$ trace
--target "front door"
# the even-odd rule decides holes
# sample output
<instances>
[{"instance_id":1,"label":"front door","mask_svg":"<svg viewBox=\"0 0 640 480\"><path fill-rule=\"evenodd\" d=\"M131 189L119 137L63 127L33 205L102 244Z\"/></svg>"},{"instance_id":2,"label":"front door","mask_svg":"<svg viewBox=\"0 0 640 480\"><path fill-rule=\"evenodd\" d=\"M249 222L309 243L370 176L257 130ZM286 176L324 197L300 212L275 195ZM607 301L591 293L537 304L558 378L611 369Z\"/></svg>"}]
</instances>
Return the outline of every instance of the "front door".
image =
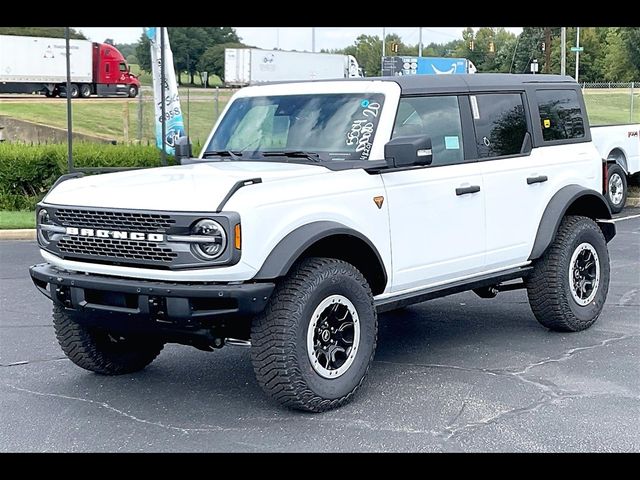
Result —
<instances>
[{"instance_id":1,"label":"front door","mask_svg":"<svg viewBox=\"0 0 640 480\"><path fill-rule=\"evenodd\" d=\"M393 270L392 292L402 291L440 284L480 273L484 268L485 240L484 217L484 188L479 163L465 159L465 147L462 133L461 100L454 95L401 98L398 110L393 137L427 134L432 140L433 163L428 167L382 173L388 199Z\"/></svg>"}]
</instances>

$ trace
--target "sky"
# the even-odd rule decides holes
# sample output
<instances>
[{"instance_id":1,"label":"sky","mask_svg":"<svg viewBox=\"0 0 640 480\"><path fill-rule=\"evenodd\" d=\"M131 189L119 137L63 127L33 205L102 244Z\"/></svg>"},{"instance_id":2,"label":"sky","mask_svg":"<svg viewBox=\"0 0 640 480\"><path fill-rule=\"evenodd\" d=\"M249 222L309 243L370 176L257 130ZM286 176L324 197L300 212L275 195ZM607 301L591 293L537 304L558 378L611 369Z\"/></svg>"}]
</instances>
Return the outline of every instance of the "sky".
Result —
<instances>
[{"instance_id":1,"label":"sky","mask_svg":"<svg viewBox=\"0 0 640 480\"><path fill-rule=\"evenodd\" d=\"M312 29L308 27L234 27L243 43L257 47L267 49L278 48L286 50L303 50L312 51ZM382 27L315 27L316 50L325 49L343 48L354 43L357 37L362 34L375 35L382 37ZM102 42L107 38L112 38L117 43L136 43L142 32L142 27L72 27L81 31L92 41ZM461 38L461 32L466 27L422 27L423 46L433 42L442 43ZM419 40L419 27L385 27L387 34L394 33L398 34L406 44L417 44ZM506 29L518 35L523 28L510 27Z\"/></svg>"}]
</instances>

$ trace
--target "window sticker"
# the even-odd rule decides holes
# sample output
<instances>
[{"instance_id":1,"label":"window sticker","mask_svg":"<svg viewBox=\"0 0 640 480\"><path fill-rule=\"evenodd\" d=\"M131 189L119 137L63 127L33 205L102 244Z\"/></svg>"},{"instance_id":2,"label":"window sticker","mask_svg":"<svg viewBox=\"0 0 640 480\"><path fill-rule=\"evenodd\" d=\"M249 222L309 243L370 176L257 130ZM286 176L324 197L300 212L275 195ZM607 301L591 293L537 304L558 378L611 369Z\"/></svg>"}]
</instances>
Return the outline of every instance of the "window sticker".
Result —
<instances>
[{"instance_id":1,"label":"window sticker","mask_svg":"<svg viewBox=\"0 0 640 480\"><path fill-rule=\"evenodd\" d=\"M551 121L548 119L544 119L543 122L544 128L550 128L551 126Z\"/></svg>"},{"instance_id":2,"label":"window sticker","mask_svg":"<svg viewBox=\"0 0 640 480\"><path fill-rule=\"evenodd\" d=\"M448 150L459 150L460 148L459 136L445 136L444 139L445 145L445 149Z\"/></svg>"}]
</instances>

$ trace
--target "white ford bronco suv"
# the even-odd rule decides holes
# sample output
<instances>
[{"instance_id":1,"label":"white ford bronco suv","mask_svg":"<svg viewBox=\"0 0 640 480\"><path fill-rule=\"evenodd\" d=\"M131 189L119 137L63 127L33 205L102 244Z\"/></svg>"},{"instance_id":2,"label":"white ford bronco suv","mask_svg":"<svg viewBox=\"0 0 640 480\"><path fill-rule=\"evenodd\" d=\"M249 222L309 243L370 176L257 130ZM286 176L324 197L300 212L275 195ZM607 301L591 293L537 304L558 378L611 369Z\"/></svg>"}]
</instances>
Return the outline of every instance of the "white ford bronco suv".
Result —
<instances>
[{"instance_id":1,"label":"white ford bronco suv","mask_svg":"<svg viewBox=\"0 0 640 480\"><path fill-rule=\"evenodd\" d=\"M288 407L317 412L346 404L365 378L376 349L378 313L469 289L488 299L503 290L526 288L533 314L545 328L568 332L584 330L596 321L606 300L610 271L607 243L616 233L603 192L603 162L592 142L580 86L567 76L479 74L442 76L412 76L273 84L240 89L232 98L211 133L199 158L181 158L181 165L74 178L62 177L37 207L38 241L45 262L29 269L36 287L53 301L54 330L65 354L80 367L105 375L130 373L146 367L169 341L209 351L227 344L248 344L258 382L267 394Z\"/></svg>"}]
</instances>

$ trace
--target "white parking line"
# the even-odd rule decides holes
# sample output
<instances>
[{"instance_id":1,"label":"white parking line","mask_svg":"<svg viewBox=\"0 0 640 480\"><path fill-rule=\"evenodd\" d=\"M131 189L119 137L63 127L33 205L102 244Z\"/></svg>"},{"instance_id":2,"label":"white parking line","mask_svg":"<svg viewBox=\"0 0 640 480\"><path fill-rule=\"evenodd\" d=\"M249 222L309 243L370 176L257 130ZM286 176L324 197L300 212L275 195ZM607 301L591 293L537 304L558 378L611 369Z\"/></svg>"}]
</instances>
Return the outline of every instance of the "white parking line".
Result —
<instances>
[{"instance_id":1,"label":"white parking line","mask_svg":"<svg viewBox=\"0 0 640 480\"><path fill-rule=\"evenodd\" d=\"M627 217L616 218L611 220L612 222L616 222L624 220L632 219L636 218L640 218L640 214L636 214L636 215L627 216Z\"/></svg>"}]
</instances>

